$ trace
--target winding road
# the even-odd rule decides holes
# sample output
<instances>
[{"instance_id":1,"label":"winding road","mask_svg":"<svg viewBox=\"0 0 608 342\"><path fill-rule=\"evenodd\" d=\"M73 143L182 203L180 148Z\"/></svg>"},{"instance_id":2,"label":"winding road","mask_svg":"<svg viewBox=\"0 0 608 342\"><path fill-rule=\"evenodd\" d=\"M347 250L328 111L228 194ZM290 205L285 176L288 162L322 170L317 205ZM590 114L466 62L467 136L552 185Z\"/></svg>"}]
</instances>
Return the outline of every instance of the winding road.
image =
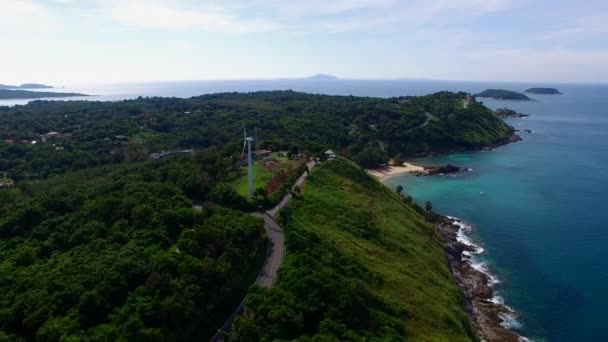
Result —
<instances>
[{"instance_id":1,"label":"winding road","mask_svg":"<svg viewBox=\"0 0 608 342\"><path fill-rule=\"evenodd\" d=\"M283 260L285 253L285 240L284 233L282 228L275 219L276 215L288 204L292 197L290 191L275 207L265 212L256 212L249 214L264 220L264 227L267 233L268 239L268 245L266 257L262 268L256 280L257 285L267 288L272 287L277 278L279 269ZM216 334L210 341L215 342L223 341L225 335L230 329L234 320L243 312L247 296L246 296ZM299 187L303 184L309 174L305 171L296 181L295 185L291 188ZM313 160L306 164L310 172L316 164Z\"/></svg>"},{"instance_id":2,"label":"winding road","mask_svg":"<svg viewBox=\"0 0 608 342\"><path fill-rule=\"evenodd\" d=\"M431 114L427 112L425 112L425 122L420 125L411 128L406 131L406 133L411 131L415 129L425 127L433 118Z\"/></svg>"}]
</instances>

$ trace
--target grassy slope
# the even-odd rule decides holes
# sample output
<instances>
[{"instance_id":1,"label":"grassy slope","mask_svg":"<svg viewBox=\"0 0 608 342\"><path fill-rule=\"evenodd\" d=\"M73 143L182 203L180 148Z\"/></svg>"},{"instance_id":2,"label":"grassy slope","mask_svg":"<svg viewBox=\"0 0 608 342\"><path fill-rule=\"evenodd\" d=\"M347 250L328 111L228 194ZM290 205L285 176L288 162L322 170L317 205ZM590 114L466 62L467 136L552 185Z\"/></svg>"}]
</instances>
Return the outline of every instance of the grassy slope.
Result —
<instances>
[{"instance_id":1,"label":"grassy slope","mask_svg":"<svg viewBox=\"0 0 608 342\"><path fill-rule=\"evenodd\" d=\"M265 187L267 183L271 180L272 174L268 172L262 172L258 163L253 164L253 186L254 190L260 187ZM236 192L240 195L246 197L248 196L248 175L247 166L243 166L240 170L241 172L240 176L237 180L234 185Z\"/></svg>"},{"instance_id":2,"label":"grassy slope","mask_svg":"<svg viewBox=\"0 0 608 342\"><path fill-rule=\"evenodd\" d=\"M267 323L272 322L273 312L280 312L279 302L285 303L306 301L311 307L329 305L326 303L311 303L318 291L327 291L323 280L317 283L318 288L311 288L308 273L335 283L335 276L326 277L328 267L340 275L341 267L361 267L366 272L357 276L357 286L366 288L352 293L371 293L366 297L375 299L367 301L374 318L379 310L391 318L378 320L392 326L390 332L414 341L468 341L476 339L469 319L461 307L461 295L448 268L445 255L436 231L412 206L404 204L400 198L349 161L339 158L317 167L304 185L301 197L292 201L287 210L291 212L289 223L284 225L287 235L287 254L274 289L261 291L255 288L253 298L248 304L249 313L236 328L236 340L242 340L249 328L256 325L262 330L266 329L265 340L302 338L313 335L325 340L346 339L322 321L328 318L339 321L334 310L341 310L339 306L322 313L316 327L298 335L275 333ZM395 335L388 334L389 329L373 324L364 328L346 323L347 328L355 331L366 340L375 338L395 340ZM310 233L321 238L317 243L302 247L300 237ZM337 313L348 322L357 314L346 309ZM335 250L320 257L314 259L316 248ZM334 255L342 255L347 262L335 262ZM309 261L302 263L302 253L308 253ZM302 309L292 304L286 304L294 310ZM303 291L297 287L309 286Z\"/></svg>"},{"instance_id":3,"label":"grassy slope","mask_svg":"<svg viewBox=\"0 0 608 342\"><path fill-rule=\"evenodd\" d=\"M407 314L401 318L408 339L426 341L469 341L471 328L468 318L461 308L459 291L453 281L438 237L433 228L411 206L405 206L399 198L385 187L368 176L359 168L344 160L329 162L315 170L303 188L303 198L292 202L292 222L288 229L302 229L314 232L324 240L332 241L339 251L355 258L371 271L385 279L379 284L367 284L371 290L392 305L405 309ZM370 222L362 222L360 218L371 222L380 232L375 238L365 239L355 232L358 225L366 225Z\"/></svg>"}]
</instances>

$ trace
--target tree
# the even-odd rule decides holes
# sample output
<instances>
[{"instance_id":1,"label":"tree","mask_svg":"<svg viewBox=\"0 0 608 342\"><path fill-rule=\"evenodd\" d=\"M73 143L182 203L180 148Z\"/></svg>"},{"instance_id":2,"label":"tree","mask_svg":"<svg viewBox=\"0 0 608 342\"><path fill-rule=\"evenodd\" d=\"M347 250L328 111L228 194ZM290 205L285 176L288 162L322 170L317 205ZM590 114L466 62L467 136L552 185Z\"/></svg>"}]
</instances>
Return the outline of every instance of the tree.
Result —
<instances>
[{"instance_id":1,"label":"tree","mask_svg":"<svg viewBox=\"0 0 608 342\"><path fill-rule=\"evenodd\" d=\"M398 154L396 154L393 158L393 164L397 166L401 166L403 163L402 157L400 153Z\"/></svg>"},{"instance_id":2,"label":"tree","mask_svg":"<svg viewBox=\"0 0 608 342\"><path fill-rule=\"evenodd\" d=\"M365 168L369 169L378 167L382 164L386 162L386 159L382 151L378 147L374 146L367 146L360 152L354 157L355 161Z\"/></svg>"},{"instance_id":3,"label":"tree","mask_svg":"<svg viewBox=\"0 0 608 342\"><path fill-rule=\"evenodd\" d=\"M255 189L253 194L256 198L260 198L263 200L265 200L267 198L267 194L265 189L263 187L259 187Z\"/></svg>"},{"instance_id":4,"label":"tree","mask_svg":"<svg viewBox=\"0 0 608 342\"><path fill-rule=\"evenodd\" d=\"M425 203L425 207L426 211L431 212L432 210L432 205L430 201L428 201Z\"/></svg>"},{"instance_id":5,"label":"tree","mask_svg":"<svg viewBox=\"0 0 608 342\"><path fill-rule=\"evenodd\" d=\"M403 187L402 185L398 185L396 189L396 192L400 195L402 195Z\"/></svg>"}]
</instances>

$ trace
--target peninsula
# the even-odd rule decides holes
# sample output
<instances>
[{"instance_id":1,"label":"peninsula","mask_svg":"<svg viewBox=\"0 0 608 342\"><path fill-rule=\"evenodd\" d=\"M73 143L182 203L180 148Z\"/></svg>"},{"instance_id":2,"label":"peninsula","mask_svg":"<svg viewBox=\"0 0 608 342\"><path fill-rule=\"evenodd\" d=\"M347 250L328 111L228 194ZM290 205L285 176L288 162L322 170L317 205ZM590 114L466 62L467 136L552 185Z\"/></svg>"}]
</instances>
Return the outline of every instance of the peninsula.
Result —
<instances>
[{"instance_id":1,"label":"peninsula","mask_svg":"<svg viewBox=\"0 0 608 342\"><path fill-rule=\"evenodd\" d=\"M533 100L524 94L513 91L500 89L488 89L480 93L473 95L476 97L483 97L496 99L501 100L516 100L529 101Z\"/></svg>"},{"instance_id":2,"label":"peninsula","mask_svg":"<svg viewBox=\"0 0 608 342\"><path fill-rule=\"evenodd\" d=\"M550 95L563 94L554 88L530 88L524 91L527 93L538 94Z\"/></svg>"},{"instance_id":3,"label":"peninsula","mask_svg":"<svg viewBox=\"0 0 608 342\"><path fill-rule=\"evenodd\" d=\"M90 101L35 101L23 106L0 107L0 173L15 183L0 189L0 275L0 301L6 315L0 315L0 331L10 339L205 340L224 330L227 340L422 340L469 341L490 336L500 322L493 311L487 311L488 325L472 312L470 303L483 297L468 297L466 287L458 288L458 278L443 239L434 213L401 194L392 191L368 175L362 167L373 168L412 156L492 148L516 140L515 130L480 102L463 92L440 92L406 99L318 95L289 91L262 91L250 93L219 93L188 98L142 98L114 102ZM248 196L248 168L243 166L243 125L250 133L252 116L263 133L257 137L252 166L254 195ZM460 170L454 165L432 169L410 166L411 170L433 174ZM284 241L285 255L272 248L283 249L278 241Z\"/></svg>"},{"instance_id":4,"label":"peninsula","mask_svg":"<svg viewBox=\"0 0 608 342\"><path fill-rule=\"evenodd\" d=\"M78 93L52 92L26 91L28 90L16 90L0 89L0 100L9 99L30 99L49 98L68 97L72 97L89 96L89 95Z\"/></svg>"}]
</instances>

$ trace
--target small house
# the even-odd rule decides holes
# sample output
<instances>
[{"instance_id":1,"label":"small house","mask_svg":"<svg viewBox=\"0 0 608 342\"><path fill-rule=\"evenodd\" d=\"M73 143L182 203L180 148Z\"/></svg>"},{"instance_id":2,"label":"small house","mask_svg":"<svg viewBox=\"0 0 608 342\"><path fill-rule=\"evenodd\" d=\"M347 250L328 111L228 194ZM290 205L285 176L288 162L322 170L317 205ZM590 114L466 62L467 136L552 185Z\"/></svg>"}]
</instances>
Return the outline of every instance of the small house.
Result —
<instances>
[{"instance_id":1,"label":"small house","mask_svg":"<svg viewBox=\"0 0 608 342\"><path fill-rule=\"evenodd\" d=\"M336 157L336 155L332 150L328 149L328 150L324 152L325 158L328 159L335 159Z\"/></svg>"}]
</instances>

